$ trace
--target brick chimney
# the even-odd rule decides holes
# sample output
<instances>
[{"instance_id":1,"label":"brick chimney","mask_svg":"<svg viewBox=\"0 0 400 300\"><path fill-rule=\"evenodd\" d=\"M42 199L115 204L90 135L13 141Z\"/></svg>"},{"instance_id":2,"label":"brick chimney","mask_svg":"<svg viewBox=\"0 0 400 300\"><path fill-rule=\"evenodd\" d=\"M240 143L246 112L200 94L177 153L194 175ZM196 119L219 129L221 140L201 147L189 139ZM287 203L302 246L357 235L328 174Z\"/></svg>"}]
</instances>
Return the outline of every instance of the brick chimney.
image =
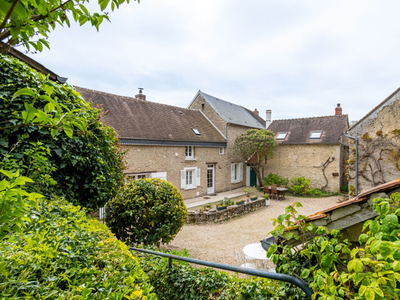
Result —
<instances>
[{"instance_id":1,"label":"brick chimney","mask_svg":"<svg viewBox=\"0 0 400 300\"><path fill-rule=\"evenodd\" d=\"M145 101L146 99L146 95L142 94L142 92L143 88L139 88L139 94L135 95L135 97L136 99Z\"/></svg>"},{"instance_id":2,"label":"brick chimney","mask_svg":"<svg viewBox=\"0 0 400 300\"><path fill-rule=\"evenodd\" d=\"M340 106L340 102L335 109L335 115L342 115L342 108Z\"/></svg>"},{"instance_id":3,"label":"brick chimney","mask_svg":"<svg viewBox=\"0 0 400 300\"><path fill-rule=\"evenodd\" d=\"M259 112L256 108L254 111L254 113L258 116L259 116Z\"/></svg>"}]
</instances>

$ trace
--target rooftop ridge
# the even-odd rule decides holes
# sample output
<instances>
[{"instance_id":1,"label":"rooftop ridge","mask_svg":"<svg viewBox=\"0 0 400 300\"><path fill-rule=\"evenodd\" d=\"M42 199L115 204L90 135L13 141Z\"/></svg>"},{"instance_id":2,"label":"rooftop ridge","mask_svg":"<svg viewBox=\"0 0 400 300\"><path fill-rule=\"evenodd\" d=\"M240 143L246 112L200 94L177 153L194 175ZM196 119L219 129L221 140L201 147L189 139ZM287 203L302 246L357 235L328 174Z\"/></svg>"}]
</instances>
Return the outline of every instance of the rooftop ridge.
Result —
<instances>
[{"instance_id":1,"label":"rooftop ridge","mask_svg":"<svg viewBox=\"0 0 400 300\"><path fill-rule=\"evenodd\" d=\"M173 108L182 109L186 111L197 111L195 110L186 108L172 105L168 104L161 103L150 101L137 99L137 98L129 96L124 96L96 90L87 88L85 88L74 85L73 87L75 88L75 87L80 89L96 93L111 96L116 97L122 99L128 99L137 101L150 103L153 104L165 106Z\"/></svg>"},{"instance_id":2,"label":"rooftop ridge","mask_svg":"<svg viewBox=\"0 0 400 300\"><path fill-rule=\"evenodd\" d=\"M339 118L344 116L348 116L348 114L344 114L340 115L335 115L321 116L313 117L299 118L283 119L276 119L271 122L277 121L281 121L298 120L305 120L310 119L327 118L331 117L335 118Z\"/></svg>"}]
</instances>

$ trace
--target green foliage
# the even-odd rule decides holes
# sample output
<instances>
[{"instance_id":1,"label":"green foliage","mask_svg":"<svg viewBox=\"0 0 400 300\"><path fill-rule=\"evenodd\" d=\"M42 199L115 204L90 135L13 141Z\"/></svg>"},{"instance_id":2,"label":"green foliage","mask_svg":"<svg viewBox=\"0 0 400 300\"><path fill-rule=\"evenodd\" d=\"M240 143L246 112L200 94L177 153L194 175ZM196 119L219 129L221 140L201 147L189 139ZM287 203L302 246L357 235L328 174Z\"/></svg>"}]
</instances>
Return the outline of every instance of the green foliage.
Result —
<instances>
[{"instance_id":1,"label":"green foliage","mask_svg":"<svg viewBox=\"0 0 400 300\"><path fill-rule=\"evenodd\" d=\"M256 172L259 184L262 185L262 179L260 169L264 162L268 159L273 158L274 150L277 145L275 138L275 134L270 130L256 129L251 129L236 138L234 146L234 154L237 154L244 160L251 163L254 170Z\"/></svg>"},{"instance_id":2,"label":"green foliage","mask_svg":"<svg viewBox=\"0 0 400 300\"><path fill-rule=\"evenodd\" d=\"M43 182L47 185L46 190L42 189L46 195L54 194L65 197L73 203L87 208L91 210L103 206L108 200L114 196L123 179L123 167L122 158L123 154L118 148L118 137L112 128L102 125L98 120L101 111L92 108L70 86L56 84L17 60L9 57L0 55L0 133L0 152L5 158L9 170L14 172L19 168L22 175L27 176L28 169L32 170L29 175L40 189ZM45 171L43 166L38 165L35 156L40 155L48 157L46 163L51 167ZM53 183L47 180L49 176L53 178ZM37 166L34 170L31 163ZM37 150L32 152L33 147Z\"/></svg>"},{"instance_id":3,"label":"green foliage","mask_svg":"<svg viewBox=\"0 0 400 300\"><path fill-rule=\"evenodd\" d=\"M349 187L348 184L345 184L341 186L340 190L342 193L346 193L346 195L349 191Z\"/></svg>"},{"instance_id":4,"label":"green foliage","mask_svg":"<svg viewBox=\"0 0 400 300\"><path fill-rule=\"evenodd\" d=\"M99 0L98 2L102 13L90 13L87 7L90 0L69 0L65 1L59 0L34 1L30 0L20 1L5 0L0 2L0 41L7 44L0 48L0 53L4 53L7 48L19 43L23 43L29 50L31 45L36 51L42 51L44 46L49 48L49 44L47 40L49 33L54 30L57 24L61 26L65 24L69 27L71 20L77 22L81 26L88 22L98 30L100 25L104 19L109 20L108 13L104 11L111 2L111 11L120 6L125 0ZM37 35L40 38L33 40ZM126 0L128 4L130 0Z\"/></svg>"},{"instance_id":5,"label":"green foliage","mask_svg":"<svg viewBox=\"0 0 400 300\"><path fill-rule=\"evenodd\" d=\"M107 227L95 220L86 217L85 212L63 200L58 199L50 201L41 198L39 202L39 209L30 209L34 221L29 224L23 234L8 235L0 245L0 299L145 299L158 299L153 293L147 277L141 269L137 258L133 257L126 245L115 239Z\"/></svg>"},{"instance_id":6,"label":"green foliage","mask_svg":"<svg viewBox=\"0 0 400 300\"><path fill-rule=\"evenodd\" d=\"M286 214L279 216L274 222L278 225L272 233L275 237L280 236L286 239L294 238L304 244L303 248L299 249L283 244L271 246L267 254L276 264L279 272L298 276L309 283L314 292L314 297L320 299L364 299L368 300L393 299L399 299L400 291L400 227L399 223L400 211L400 193L393 193L389 199L374 198L374 209L378 214L377 218L365 222L363 228L364 233L359 236L360 247L351 248L351 244L342 238L340 230L333 230L329 232L327 228L321 226L317 228L310 223L306 223L303 216L298 216L294 206L286 207ZM317 236L306 242L306 238L310 234Z\"/></svg>"},{"instance_id":7,"label":"green foliage","mask_svg":"<svg viewBox=\"0 0 400 300\"><path fill-rule=\"evenodd\" d=\"M151 283L154 287L159 299L172 299L176 300L201 299L208 300L206 299L233 300L240 299L244 300L257 299L294 299L287 297L283 292L281 282L264 279L240 279L236 276L209 268L192 267L189 263L173 260L172 269L168 269L168 259L157 256L145 254L137 254L143 256L140 260L142 268L149 277ZM186 251L165 251L175 255L188 257L188 255ZM151 249L159 251L159 249Z\"/></svg>"},{"instance_id":8,"label":"green foliage","mask_svg":"<svg viewBox=\"0 0 400 300\"><path fill-rule=\"evenodd\" d=\"M307 193L308 192L306 191L311 189L310 180L305 178L306 177L294 177L290 179L291 183L291 184L289 188L290 192L291 192L296 195L303 195Z\"/></svg>"},{"instance_id":9,"label":"green foliage","mask_svg":"<svg viewBox=\"0 0 400 300\"><path fill-rule=\"evenodd\" d=\"M287 186L289 182L289 180L288 178L280 177L280 176L276 174L270 173L268 176L263 178L264 184L266 186L272 186L270 185L275 184L278 186L284 185Z\"/></svg>"},{"instance_id":10,"label":"green foliage","mask_svg":"<svg viewBox=\"0 0 400 300\"><path fill-rule=\"evenodd\" d=\"M169 182L156 178L152 179L139 179L128 183L118 191L116 197L108 202L106 209L105 220L111 231L115 233L117 238L132 244L142 243L146 245L157 245L170 242L180 230L186 220L187 212L182 196L178 189Z\"/></svg>"},{"instance_id":11,"label":"green foliage","mask_svg":"<svg viewBox=\"0 0 400 300\"><path fill-rule=\"evenodd\" d=\"M253 187L247 187L243 189L243 192L246 193L247 196L253 195L258 192L257 188Z\"/></svg>"}]
</instances>

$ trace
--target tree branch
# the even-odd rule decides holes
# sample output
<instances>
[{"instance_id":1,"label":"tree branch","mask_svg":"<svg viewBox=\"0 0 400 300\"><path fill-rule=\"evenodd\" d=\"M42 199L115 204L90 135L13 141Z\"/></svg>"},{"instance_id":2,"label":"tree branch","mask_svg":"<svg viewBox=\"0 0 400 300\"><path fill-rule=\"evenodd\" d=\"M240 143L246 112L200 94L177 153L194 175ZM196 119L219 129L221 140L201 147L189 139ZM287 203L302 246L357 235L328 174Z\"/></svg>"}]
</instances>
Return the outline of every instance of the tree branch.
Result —
<instances>
[{"instance_id":1,"label":"tree branch","mask_svg":"<svg viewBox=\"0 0 400 300\"><path fill-rule=\"evenodd\" d=\"M5 28L6 25L8 20L10 17L15 8L19 1L20 0L14 0L14 2L12 3L10 8L6 14L2 23L0 26L0 33L4 27Z\"/></svg>"}]
</instances>

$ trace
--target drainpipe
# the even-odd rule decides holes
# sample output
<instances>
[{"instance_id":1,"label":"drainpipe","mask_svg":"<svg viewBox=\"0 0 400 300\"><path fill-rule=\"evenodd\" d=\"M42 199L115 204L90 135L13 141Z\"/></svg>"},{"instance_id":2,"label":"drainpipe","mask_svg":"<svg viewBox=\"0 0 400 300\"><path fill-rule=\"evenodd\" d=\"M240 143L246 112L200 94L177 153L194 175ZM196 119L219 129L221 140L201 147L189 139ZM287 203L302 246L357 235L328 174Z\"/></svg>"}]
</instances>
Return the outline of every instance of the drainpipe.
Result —
<instances>
[{"instance_id":1,"label":"drainpipe","mask_svg":"<svg viewBox=\"0 0 400 300\"><path fill-rule=\"evenodd\" d=\"M226 139L228 143L228 130L230 124L232 124L228 122L227 124L226 131Z\"/></svg>"},{"instance_id":2,"label":"drainpipe","mask_svg":"<svg viewBox=\"0 0 400 300\"><path fill-rule=\"evenodd\" d=\"M343 132L343 135L347 137L355 140L355 145L356 143L355 150L355 181L356 179L355 186L355 196L359 195L358 194L358 141L357 137L351 136L346 134L346 132Z\"/></svg>"}]
</instances>

